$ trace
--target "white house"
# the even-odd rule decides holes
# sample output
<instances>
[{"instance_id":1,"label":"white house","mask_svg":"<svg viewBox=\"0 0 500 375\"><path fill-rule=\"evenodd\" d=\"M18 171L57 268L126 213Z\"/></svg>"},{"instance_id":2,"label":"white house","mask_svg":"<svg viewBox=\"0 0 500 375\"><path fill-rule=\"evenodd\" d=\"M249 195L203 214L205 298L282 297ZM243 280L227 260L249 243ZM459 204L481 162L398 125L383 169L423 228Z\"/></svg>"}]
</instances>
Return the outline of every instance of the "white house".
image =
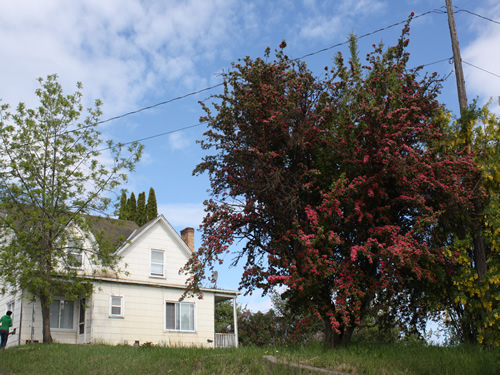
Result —
<instances>
[{"instance_id":1,"label":"white house","mask_svg":"<svg viewBox=\"0 0 500 375\"><path fill-rule=\"evenodd\" d=\"M78 259L81 263L81 272L92 280L94 286L92 295L82 296L79 300L71 301L62 296L56 297L50 308L50 321L52 337L56 343L89 344L94 343L140 345L146 342L163 345L212 347L219 346L237 346L237 324L234 333L223 335L214 333L214 312L216 303L232 299L234 307L238 293L234 291L203 288L203 299L189 298L178 301L184 291L186 276L178 272L187 261L194 249L194 229L186 228L179 235L161 214L154 220L139 228L135 223L111 219L97 218L96 224L110 236L128 238L117 251L121 258L118 266L125 271L118 275L96 272L83 252ZM9 337L8 346L20 345L31 342L42 341L42 322L40 301L32 302L19 294L0 296L0 313L13 310L13 326L17 332Z\"/></svg>"}]
</instances>

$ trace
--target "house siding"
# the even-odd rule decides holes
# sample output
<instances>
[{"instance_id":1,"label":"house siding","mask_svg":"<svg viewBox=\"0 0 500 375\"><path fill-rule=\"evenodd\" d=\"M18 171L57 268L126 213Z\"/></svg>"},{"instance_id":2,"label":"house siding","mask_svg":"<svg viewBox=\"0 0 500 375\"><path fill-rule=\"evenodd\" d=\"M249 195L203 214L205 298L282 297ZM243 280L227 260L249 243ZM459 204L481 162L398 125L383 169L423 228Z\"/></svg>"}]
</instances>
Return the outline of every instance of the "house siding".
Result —
<instances>
[{"instance_id":1,"label":"house siding","mask_svg":"<svg viewBox=\"0 0 500 375\"><path fill-rule=\"evenodd\" d=\"M20 297L11 293L7 293L0 297L0 316L3 316L8 310L7 308L9 303L13 302L15 303L13 312L12 317L13 321L13 325L10 331L12 331L15 327L16 331L16 334L10 335L7 343L7 347L18 345L19 342L21 322L21 314L23 306Z\"/></svg>"},{"instance_id":2,"label":"house siding","mask_svg":"<svg viewBox=\"0 0 500 375\"><path fill-rule=\"evenodd\" d=\"M206 346L213 347L214 333L214 323L213 319L214 305L214 298L213 293L206 293L203 299L186 298L184 302L191 302L195 304L195 332L182 332L165 330L165 301L178 301L184 290L165 287L153 287L146 285L125 284L117 282L103 282L99 287L99 292L94 295L94 319L92 323L93 331L93 343L114 344L134 344L137 340L141 344L148 342L161 345L188 346ZM109 317L109 301L111 295L119 295L124 297L124 317Z\"/></svg>"},{"instance_id":3,"label":"house siding","mask_svg":"<svg viewBox=\"0 0 500 375\"><path fill-rule=\"evenodd\" d=\"M16 301L16 308L13 313L14 317L14 321L13 328L16 328L16 334L9 336L7 347L32 342L43 342L43 331L41 311L41 305L39 301L32 302L18 295ZM54 342L61 343L68 343L73 344L77 342L78 324L78 301L74 301L73 316L73 329L51 329L51 334ZM1 299L0 306L1 306L3 299ZM19 310L17 305L21 305Z\"/></svg>"},{"instance_id":4,"label":"house siding","mask_svg":"<svg viewBox=\"0 0 500 375\"><path fill-rule=\"evenodd\" d=\"M171 284L184 285L186 276L182 274L179 274L179 270L185 265L188 260L190 255L189 250L185 244L180 245L180 240L177 234L171 231L161 222L158 222L150 228L138 238L121 253L122 258L120 262L120 268L128 273L119 275L121 279L154 282L160 284ZM164 265L165 273L165 277L150 277L150 253L152 249L165 251Z\"/></svg>"}]
</instances>

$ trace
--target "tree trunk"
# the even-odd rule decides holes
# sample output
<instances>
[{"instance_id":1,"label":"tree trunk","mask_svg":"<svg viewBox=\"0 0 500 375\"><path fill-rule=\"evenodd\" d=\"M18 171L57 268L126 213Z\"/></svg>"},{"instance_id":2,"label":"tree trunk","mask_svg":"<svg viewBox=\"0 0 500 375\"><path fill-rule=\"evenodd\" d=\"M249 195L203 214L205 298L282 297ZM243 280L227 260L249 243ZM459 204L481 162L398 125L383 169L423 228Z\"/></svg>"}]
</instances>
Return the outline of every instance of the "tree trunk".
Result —
<instances>
[{"instance_id":1,"label":"tree trunk","mask_svg":"<svg viewBox=\"0 0 500 375\"><path fill-rule=\"evenodd\" d=\"M478 198L473 198L474 210L474 216L472 220L472 228L474 252L474 262L478 277L479 280L483 280L487 272L486 252L484 243L483 228L482 221L481 219L483 215L482 208Z\"/></svg>"},{"instance_id":2,"label":"tree trunk","mask_svg":"<svg viewBox=\"0 0 500 375\"><path fill-rule=\"evenodd\" d=\"M48 299L43 293L40 297L41 305L42 316L43 334L43 342L44 344L48 344L52 343L52 339L50 325L50 306L48 303Z\"/></svg>"},{"instance_id":3,"label":"tree trunk","mask_svg":"<svg viewBox=\"0 0 500 375\"><path fill-rule=\"evenodd\" d=\"M336 348L340 346L345 346L349 344L354 330L354 326L344 327L340 334L338 333L332 328L330 318L324 319L325 327L325 343L327 347L332 348Z\"/></svg>"}]
</instances>

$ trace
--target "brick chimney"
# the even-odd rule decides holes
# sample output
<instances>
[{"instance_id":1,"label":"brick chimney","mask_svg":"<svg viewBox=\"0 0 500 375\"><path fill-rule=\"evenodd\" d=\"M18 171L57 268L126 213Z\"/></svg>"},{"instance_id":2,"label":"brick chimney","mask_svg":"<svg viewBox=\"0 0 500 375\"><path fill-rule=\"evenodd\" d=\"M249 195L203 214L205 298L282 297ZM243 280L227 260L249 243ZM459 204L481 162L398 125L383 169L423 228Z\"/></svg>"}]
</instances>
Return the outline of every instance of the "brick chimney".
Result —
<instances>
[{"instance_id":1,"label":"brick chimney","mask_svg":"<svg viewBox=\"0 0 500 375\"><path fill-rule=\"evenodd\" d=\"M194 228L189 227L182 230L181 231L181 237L182 239L185 243L191 250L193 253L194 251Z\"/></svg>"}]
</instances>

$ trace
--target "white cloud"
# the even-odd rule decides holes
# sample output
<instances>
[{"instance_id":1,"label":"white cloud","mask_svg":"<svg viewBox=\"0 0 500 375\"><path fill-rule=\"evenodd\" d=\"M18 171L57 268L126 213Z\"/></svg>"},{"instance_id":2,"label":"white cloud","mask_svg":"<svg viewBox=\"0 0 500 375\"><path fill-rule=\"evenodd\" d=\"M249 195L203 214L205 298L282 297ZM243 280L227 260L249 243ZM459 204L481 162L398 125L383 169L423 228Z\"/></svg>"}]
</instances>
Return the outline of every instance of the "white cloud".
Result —
<instances>
[{"instance_id":1,"label":"white cloud","mask_svg":"<svg viewBox=\"0 0 500 375\"><path fill-rule=\"evenodd\" d=\"M337 36L337 38L346 39L348 30L363 20L363 18L368 16L373 18L373 16L380 13L385 10L387 5L385 1L363 0L354 1L350 0L344 0L339 3L332 4L331 2L318 2L314 0L304 0L304 6L308 11L310 16L304 19L303 24L300 30L300 37L309 40L332 40L332 36Z\"/></svg>"},{"instance_id":2,"label":"white cloud","mask_svg":"<svg viewBox=\"0 0 500 375\"><path fill-rule=\"evenodd\" d=\"M191 140L187 137L185 133L181 132L176 132L169 135L169 147L171 151L180 150L185 149L191 146Z\"/></svg>"},{"instance_id":3,"label":"white cloud","mask_svg":"<svg viewBox=\"0 0 500 375\"><path fill-rule=\"evenodd\" d=\"M74 87L76 80L83 81L87 98L101 98L105 104L106 117L136 108L147 93L161 94L168 86L188 90L206 85L206 79L202 79L196 64L214 56L214 50L230 45L233 18L227 16L231 14L232 1L156 1L146 2L135 0L124 2L118 0L74 2L55 0L42 2L24 0L2 4L0 15L0 30L3 48L0 97L13 105L20 101L34 102L34 98L29 100L24 99L37 87L35 78L57 72L64 87Z\"/></svg>"},{"instance_id":4,"label":"white cloud","mask_svg":"<svg viewBox=\"0 0 500 375\"><path fill-rule=\"evenodd\" d=\"M339 10L343 16L353 16L357 18L365 16L372 16L380 12L386 8L387 4L385 1L363 0L355 0L357 1L349 0L343 0L339 6Z\"/></svg>"},{"instance_id":5,"label":"white cloud","mask_svg":"<svg viewBox=\"0 0 500 375\"><path fill-rule=\"evenodd\" d=\"M484 71L485 70L500 76L500 50L498 47L500 44L500 29L498 25L483 19L477 18L473 18L472 28L477 31L477 37L462 50L461 54L462 56L465 78L469 101L478 95L481 102L486 102L491 97L497 98L500 94L500 78ZM500 4L495 1L489 1L490 7L476 10L477 14L486 15L492 19L500 19ZM472 67L466 63L474 65L479 68Z\"/></svg>"},{"instance_id":6,"label":"white cloud","mask_svg":"<svg viewBox=\"0 0 500 375\"><path fill-rule=\"evenodd\" d=\"M302 28L300 34L301 37L305 39L327 39L332 37L330 36L336 34L342 30L343 26L341 18L337 16L338 17L317 17L308 19Z\"/></svg>"}]
</instances>

